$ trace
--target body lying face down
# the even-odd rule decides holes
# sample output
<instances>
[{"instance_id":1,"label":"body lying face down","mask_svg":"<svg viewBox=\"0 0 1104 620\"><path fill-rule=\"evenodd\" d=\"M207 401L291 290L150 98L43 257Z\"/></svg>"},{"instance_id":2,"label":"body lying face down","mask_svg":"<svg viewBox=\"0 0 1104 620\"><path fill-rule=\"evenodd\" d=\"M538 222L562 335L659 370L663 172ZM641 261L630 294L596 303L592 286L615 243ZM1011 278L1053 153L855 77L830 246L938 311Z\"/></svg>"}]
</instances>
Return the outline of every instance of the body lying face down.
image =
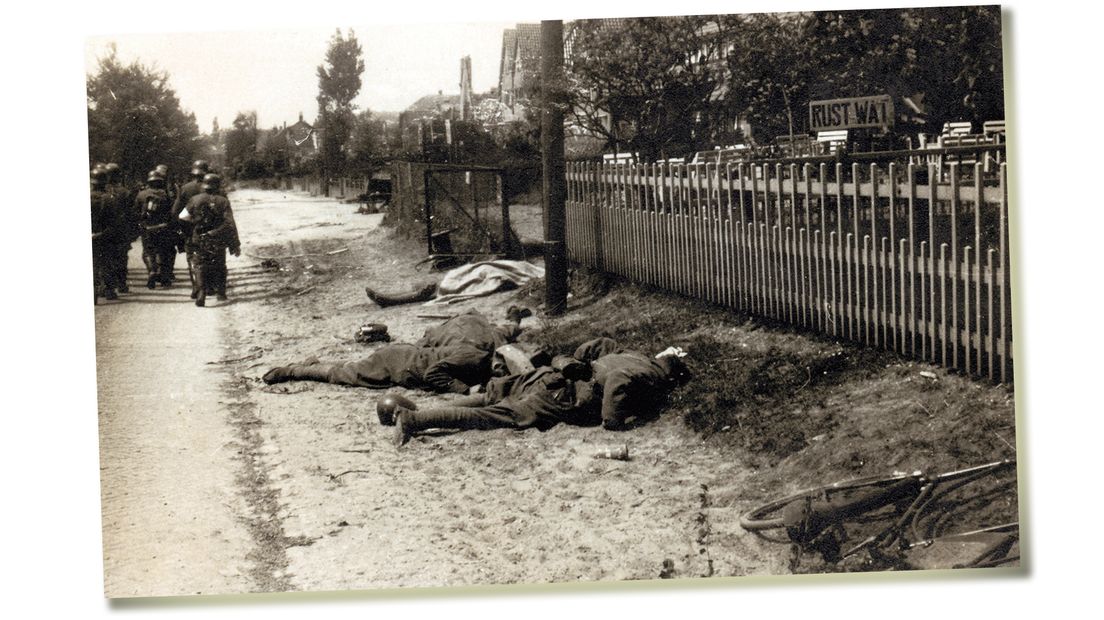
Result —
<instances>
[{"instance_id":1,"label":"body lying face down","mask_svg":"<svg viewBox=\"0 0 1104 620\"><path fill-rule=\"evenodd\" d=\"M608 430L623 429L631 418L653 413L666 393L689 379L689 371L680 357L681 350L664 354L654 358L635 351L624 351L611 339L606 338L586 343L575 352L583 358L557 358L551 366L542 367L526 373L491 379L485 393L449 407L400 413L396 443L402 446L412 435L430 428L476 429L550 427L561 422L576 425L601 425Z\"/></svg>"},{"instance_id":2,"label":"body lying face down","mask_svg":"<svg viewBox=\"0 0 1104 620\"><path fill-rule=\"evenodd\" d=\"M428 391L462 393L484 384L491 378L493 353L496 348L515 340L520 331L517 324L494 324L481 314L472 311L453 318L441 325L429 329L416 344L395 343L382 346L363 358L347 362L323 362L315 360L271 369L262 378L269 384L298 380L311 380L350 386L378 389L397 386Z\"/></svg>"}]
</instances>

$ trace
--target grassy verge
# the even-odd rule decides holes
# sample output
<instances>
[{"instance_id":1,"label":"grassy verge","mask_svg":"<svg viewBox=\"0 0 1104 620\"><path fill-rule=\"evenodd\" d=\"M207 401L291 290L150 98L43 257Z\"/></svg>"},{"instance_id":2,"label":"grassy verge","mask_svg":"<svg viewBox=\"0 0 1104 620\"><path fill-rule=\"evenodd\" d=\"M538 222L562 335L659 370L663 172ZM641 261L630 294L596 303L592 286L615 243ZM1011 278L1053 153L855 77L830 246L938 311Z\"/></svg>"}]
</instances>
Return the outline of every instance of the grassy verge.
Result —
<instances>
[{"instance_id":1,"label":"grassy verge","mask_svg":"<svg viewBox=\"0 0 1104 620\"><path fill-rule=\"evenodd\" d=\"M890 353L842 342L704 303L578 271L572 276L570 311L562 317L545 320L525 338L558 353L569 353L580 343L597 336L610 336L629 348L655 353L670 345L684 346L694 379L668 397L667 415L678 415L706 441L722 442L732 449L727 452L754 471L747 494L753 501L770 499L795 490L861 476L919 469L934 474L1015 456L1015 422L1012 387L993 385ZM1018 508L1015 487L992 501L993 511L979 525L1015 518ZM518 292L524 302L539 305L540 286Z\"/></svg>"}]
</instances>

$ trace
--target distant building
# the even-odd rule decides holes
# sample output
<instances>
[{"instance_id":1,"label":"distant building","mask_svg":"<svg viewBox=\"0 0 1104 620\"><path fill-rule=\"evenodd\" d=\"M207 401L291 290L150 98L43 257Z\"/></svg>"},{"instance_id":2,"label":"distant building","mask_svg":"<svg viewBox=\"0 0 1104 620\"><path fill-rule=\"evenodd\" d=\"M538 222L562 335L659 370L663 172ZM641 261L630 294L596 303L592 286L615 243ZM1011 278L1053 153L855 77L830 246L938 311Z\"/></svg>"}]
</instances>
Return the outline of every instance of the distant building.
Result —
<instances>
[{"instance_id":1,"label":"distant building","mask_svg":"<svg viewBox=\"0 0 1104 620\"><path fill-rule=\"evenodd\" d=\"M278 170L285 170L290 169L315 156L321 147L321 138L319 130L315 128L304 120L302 112L300 111L298 121L290 126L285 125L280 128L259 132L256 144L256 151L273 153L274 158L273 165Z\"/></svg>"},{"instance_id":2,"label":"distant building","mask_svg":"<svg viewBox=\"0 0 1104 620\"><path fill-rule=\"evenodd\" d=\"M527 75L532 76L539 72L540 44L540 24L524 23L517 24L515 28L504 30L500 66L499 89L499 99L514 115L520 115L518 105L526 99L525 87L532 88L536 84L530 84L531 79L527 79Z\"/></svg>"}]
</instances>

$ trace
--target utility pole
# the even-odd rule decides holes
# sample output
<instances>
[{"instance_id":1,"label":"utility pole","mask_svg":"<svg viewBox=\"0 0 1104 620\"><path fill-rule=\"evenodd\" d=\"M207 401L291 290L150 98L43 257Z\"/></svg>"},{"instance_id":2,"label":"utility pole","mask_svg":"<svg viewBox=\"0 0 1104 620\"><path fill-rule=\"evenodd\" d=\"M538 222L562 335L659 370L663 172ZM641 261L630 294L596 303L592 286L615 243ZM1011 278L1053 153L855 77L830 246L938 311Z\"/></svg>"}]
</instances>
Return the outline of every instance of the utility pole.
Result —
<instances>
[{"instance_id":1,"label":"utility pole","mask_svg":"<svg viewBox=\"0 0 1104 620\"><path fill-rule=\"evenodd\" d=\"M546 293L545 300L546 314L558 315L566 312L568 287L567 280L566 233L566 195L564 149L564 107L565 102L563 64L563 25L561 20L546 20L541 22L541 90L542 98L541 133L543 183Z\"/></svg>"}]
</instances>

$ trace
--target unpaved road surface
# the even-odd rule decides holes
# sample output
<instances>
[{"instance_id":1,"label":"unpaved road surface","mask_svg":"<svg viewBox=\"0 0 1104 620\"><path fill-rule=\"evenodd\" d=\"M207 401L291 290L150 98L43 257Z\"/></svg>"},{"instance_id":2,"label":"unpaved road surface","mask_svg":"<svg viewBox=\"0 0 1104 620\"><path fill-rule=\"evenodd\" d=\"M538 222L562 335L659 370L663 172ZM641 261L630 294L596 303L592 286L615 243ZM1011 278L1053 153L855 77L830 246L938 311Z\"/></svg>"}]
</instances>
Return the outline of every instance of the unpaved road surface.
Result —
<instances>
[{"instance_id":1,"label":"unpaved road surface","mask_svg":"<svg viewBox=\"0 0 1104 620\"><path fill-rule=\"evenodd\" d=\"M754 473L727 456L721 444L705 442L672 415L629 433L560 426L546 432L501 430L418 437L400 451L374 417L375 391L305 382L265 386L259 377L270 367L318 354L322 359L352 360L372 350L351 340L356 327L367 322L385 322L396 341L411 341L440 320L416 316L478 309L500 319L511 298L505 293L444 308L409 306L381 309L365 298L363 286L402 288L436 277L414 267L418 249L379 226L380 216L355 214L355 206L289 193L244 190L230 194L243 240L243 257L230 260L230 301L196 309L187 297L186 274L177 289L148 291L142 286L137 244L132 254L132 294L96 308L106 594L110 597L296 590L317 591L422 586L702 577L785 572L784 551L744 534L737 525L742 484ZM594 459L596 450L627 442L633 458L626 462ZM421 407L447 402L451 397L407 392ZM264 258L276 258L280 269L261 267Z\"/></svg>"}]
</instances>

